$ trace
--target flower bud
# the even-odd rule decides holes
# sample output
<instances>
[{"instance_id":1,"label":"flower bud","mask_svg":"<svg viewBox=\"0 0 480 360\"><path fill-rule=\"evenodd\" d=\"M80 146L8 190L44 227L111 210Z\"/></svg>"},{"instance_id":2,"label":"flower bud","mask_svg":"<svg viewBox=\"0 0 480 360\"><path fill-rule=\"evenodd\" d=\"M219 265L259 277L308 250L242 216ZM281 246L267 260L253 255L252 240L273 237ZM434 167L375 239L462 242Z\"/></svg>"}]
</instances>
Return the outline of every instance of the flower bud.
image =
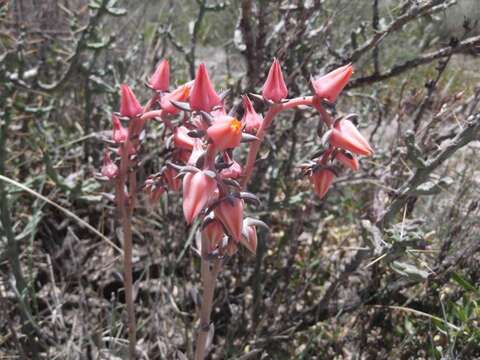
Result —
<instances>
[{"instance_id":1,"label":"flower bud","mask_svg":"<svg viewBox=\"0 0 480 360\"><path fill-rule=\"evenodd\" d=\"M245 125L245 131L249 133L255 133L260 127L263 121L263 117L256 112L248 96L242 96L243 99L244 113L242 121Z\"/></svg>"},{"instance_id":2,"label":"flower bud","mask_svg":"<svg viewBox=\"0 0 480 360\"><path fill-rule=\"evenodd\" d=\"M208 243L208 247L205 252L208 254L215 250L220 244L225 234L222 224L217 220L213 219L204 227L202 231L202 235L207 239Z\"/></svg>"},{"instance_id":3,"label":"flower bud","mask_svg":"<svg viewBox=\"0 0 480 360\"><path fill-rule=\"evenodd\" d=\"M312 173L310 177L310 181L314 188L314 192L322 199L326 194L333 181L335 175L333 171L327 168L321 168L316 170Z\"/></svg>"},{"instance_id":4,"label":"flower bud","mask_svg":"<svg viewBox=\"0 0 480 360\"><path fill-rule=\"evenodd\" d=\"M315 92L315 94L318 98L325 99L333 103L337 97L344 88L348 82L350 78L353 73L353 68L351 64L349 64L336 69L325 75L314 79L312 78L311 82Z\"/></svg>"},{"instance_id":5,"label":"flower bud","mask_svg":"<svg viewBox=\"0 0 480 360\"><path fill-rule=\"evenodd\" d=\"M243 225L243 211L244 205L242 200L236 197L228 196L219 203L214 209L215 217L219 219L222 223L230 236L237 242L241 240L242 229Z\"/></svg>"},{"instance_id":6,"label":"flower bud","mask_svg":"<svg viewBox=\"0 0 480 360\"><path fill-rule=\"evenodd\" d=\"M199 171L195 173L187 173L183 179L183 208L184 216L188 224L191 224L193 221L200 213L214 194L217 187L216 181L202 171Z\"/></svg>"},{"instance_id":7,"label":"flower bud","mask_svg":"<svg viewBox=\"0 0 480 360\"><path fill-rule=\"evenodd\" d=\"M359 155L370 156L373 154L373 150L370 146L368 142L361 134L352 122L346 119L341 120L337 121L329 137L328 141L332 146L347 150L351 152Z\"/></svg>"},{"instance_id":8,"label":"flower bud","mask_svg":"<svg viewBox=\"0 0 480 360\"><path fill-rule=\"evenodd\" d=\"M357 159L350 153L346 151L338 151L335 156L335 159L345 166L349 168L354 171L357 171L359 168L359 163Z\"/></svg>"},{"instance_id":9,"label":"flower bud","mask_svg":"<svg viewBox=\"0 0 480 360\"><path fill-rule=\"evenodd\" d=\"M169 190L176 191L180 189L181 184L181 180L178 176L178 171L170 167L167 167L164 172L163 175L166 184Z\"/></svg>"},{"instance_id":10,"label":"flower bud","mask_svg":"<svg viewBox=\"0 0 480 360\"><path fill-rule=\"evenodd\" d=\"M128 130L122 126L122 125L118 117L114 115L112 115L112 123L113 127L112 138L114 142L119 143L124 143L128 138Z\"/></svg>"},{"instance_id":11,"label":"flower bud","mask_svg":"<svg viewBox=\"0 0 480 360\"><path fill-rule=\"evenodd\" d=\"M204 63L199 65L191 92L189 101L191 109L199 111L201 110L209 112L216 106L221 104L221 99L215 91L209 77Z\"/></svg>"},{"instance_id":12,"label":"flower bud","mask_svg":"<svg viewBox=\"0 0 480 360\"><path fill-rule=\"evenodd\" d=\"M149 203L153 205L154 204L158 202L165 191L166 190L164 186L160 183L154 179L150 178L145 181L145 183L144 190L148 197Z\"/></svg>"},{"instance_id":13,"label":"flower bud","mask_svg":"<svg viewBox=\"0 0 480 360\"><path fill-rule=\"evenodd\" d=\"M256 253L257 243L258 243L257 234L255 226L249 225L248 225L244 223L243 235L241 239L241 243L251 252L254 254Z\"/></svg>"},{"instance_id":14,"label":"flower bud","mask_svg":"<svg viewBox=\"0 0 480 360\"><path fill-rule=\"evenodd\" d=\"M273 62L269 71L268 76L265 83L263 87L262 94L265 99L278 103L282 100L288 96L288 92L283 76L280 65L276 57Z\"/></svg>"},{"instance_id":15,"label":"flower bud","mask_svg":"<svg viewBox=\"0 0 480 360\"><path fill-rule=\"evenodd\" d=\"M149 81L149 86L153 89L159 91L168 91L170 79L170 68L168 60L163 59L158 65L154 73L151 77Z\"/></svg>"},{"instance_id":16,"label":"flower bud","mask_svg":"<svg viewBox=\"0 0 480 360\"><path fill-rule=\"evenodd\" d=\"M120 86L121 93L120 104L120 115L128 117L133 118L141 115L143 111L142 107L135 96L131 89L125 83Z\"/></svg>"},{"instance_id":17,"label":"flower bud","mask_svg":"<svg viewBox=\"0 0 480 360\"><path fill-rule=\"evenodd\" d=\"M114 164L112 160L111 161L110 153L109 151L105 151L103 157L103 162L101 170L101 174L110 180L114 178L118 175L119 171L118 166Z\"/></svg>"},{"instance_id":18,"label":"flower bud","mask_svg":"<svg viewBox=\"0 0 480 360\"><path fill-rule=\"evenodd\" d=\"M242 174L242 168L238 162L234 161L232 161L231 165L225 169L221 170L220 175L223 178L238 179Z\"/></svg>"}]
</instances>

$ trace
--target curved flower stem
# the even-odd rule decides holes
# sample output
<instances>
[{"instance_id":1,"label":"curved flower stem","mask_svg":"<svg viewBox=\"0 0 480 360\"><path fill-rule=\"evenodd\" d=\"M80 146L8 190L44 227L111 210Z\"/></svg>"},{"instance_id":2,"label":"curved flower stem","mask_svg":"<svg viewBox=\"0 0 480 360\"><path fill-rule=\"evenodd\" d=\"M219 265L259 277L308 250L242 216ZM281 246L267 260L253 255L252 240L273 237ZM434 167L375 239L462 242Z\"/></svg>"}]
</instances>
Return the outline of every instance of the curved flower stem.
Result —
<instances>
[{"instance_id":1,"label":"curved flower stem","mask_svg":"<svg viewBox=\"0 0 480 360\"><path fill-rule=\"evenodd\" d=\"M166 113L162 110L150 110L152 111L147 111L143 113L143 114L140 118L145 121L148 120L158 117L162 118L165 114Z\"/></svg>"},{"instance_id":2,"label":"curved flower stem","mask_svg":"<svg viewBox=\"0 0 480 360\"><path fill-rule=\"evenodd\" d=\"M245 189L252 175L254 166L259 149L268 128L276 115L284 110L291 109L304 105L312 106L313 102L313 97L301 97L297 98L291 99L283 103L273 104L267 113L260 127L257 131L256 136L259 140L254 141L250 145L243 176L241 182L242 189Z\"/></svg>"},{"instance_id":3,"label":"curved flower stem","mask_svg":"<svg viewBox=\"0 0 480 360\"><path fill-rule=\"evenodd\" d=\"M320 114L322 119L328 127L332 127L333 125L333 120L330 114L325 110L323 106L315 102L313 102L313 106Z\"/></svg>"}]
</instances>

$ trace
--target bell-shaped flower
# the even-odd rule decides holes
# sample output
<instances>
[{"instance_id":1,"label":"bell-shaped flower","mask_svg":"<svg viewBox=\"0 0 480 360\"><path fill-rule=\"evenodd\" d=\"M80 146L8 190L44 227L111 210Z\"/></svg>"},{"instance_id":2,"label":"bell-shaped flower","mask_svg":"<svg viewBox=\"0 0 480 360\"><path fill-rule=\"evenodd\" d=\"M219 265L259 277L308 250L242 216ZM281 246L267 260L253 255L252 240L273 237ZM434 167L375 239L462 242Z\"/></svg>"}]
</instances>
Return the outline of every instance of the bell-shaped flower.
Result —
<instances>
[{"instance_id":1,"label":"bell-shaped flower","mask_svg":"<svg viewBox=\"0 0 480 360\"><path fill-rule=\"evenodd\" d=\"M359 168L359 164L358 159L354 157L351 153L343 150L339 150L335 155L335 159L338 161L343 165L349 168L354 171L357 171Z\"/></svg>"},{"instance_id":2,"label":"bell-shaped flower","mask_svg":"<svg viewBox=\"0 0 480 360\"><path fill-rule=\"evenodd\" d=\"M199 65L194 82L190 95L189 103L192 110L203 111L209 112L216 106L221 104L221 99L215 91L208 75L205 65L203 63Z\"/></svg>"},{"instance_id":3,"label":"bell-shaped flower","mask_svg":"<svg viewBox=\"0 0 480 360\"><path fill-rule=\"evenodd\" d=\"M232 161L230 165L226 168L220 171L220 176L223 178L238 179L242 174L242 169L241 165L237 162L236 161Z\"/></svg>"},{"instance_id":4,"label":"bell-shaped flower","mask_svg":"<svg viewBox=\"0 0 480 360\"><path fill-rule=\"evenodd\" d=\"M314 170L310 176L310 181L314 188L314 192L322 199L326 194L332 183L334 179L335 173L331 169L327 168L319 168L321 169Z\"/></svg>"},{"instance_id":5,"label":"bell-shaped flower","mask_svg":"<svg viewBox=\"0 0 480 360\"><path fill-rule=\"evenodd\" d=\"M254 108L250 99L246 95L242 97L243 101L244 113L242 120L243 123L245 123L245 131L249 133L255 133L260 127L263 121L263 117L256 112Z\"/></svg>"},{"instance_id":6,"label":"bell-shaped flower","mask_svg":"<svg viewBox=\"0 0 480 360\"><path fill-rule=\"evenodd\" d=\"M114 178L118 175L119 171L119 170L118 166L114 164L114 163L111 159L109 151L105 151L103 157L103 161L101 170L101 174L110 180Z\"/></svg>"},{"instance_id":7,"label":"bell-shaped flower","mask_svg":"<svg viewBox=\"0 0 480 360\"><path fill-rule=\"evenodd\" d=\"M173 159L175 163L186 164L191 156L191 150L180 149L176 149L173 153Z\"/></svg>"},{"instance_id":8,"label":"bell-shaped flower","mask_svg":"<svg viewBox=\"0 0 480 360\"><path fill-rule=\"evenodd\" d=\"M122 84L120 87L121 92L120 105L120 115L128 117L133 118L141 115L143 111L142 107L132 91L128 85Z\"/></svg>"},{"instance_id":9,"label":"bell-shaped flower","mask_svg":"<svg viewBox=\"0 0 480 360\"><path fill-rule=\"evenodd\" d=\"M185 102L189 99L191 89L193 85L193 81L192 81L180 86L170 93L166 93L162 95L160 103L161 108L166 112L171 115L175 115L179 113L180 109L179 109L172 104L171 101Z\"/></svg>"},{"instance_id":10,"label":"bell-shaped flower","mask_svg":"<svg viewBox=\"0 0 480 360\"><path fill-rule=\"evenodd\" d=\"M225 235L223 225L216 219L211 219L204 227L202 231L202 236L207 239L208 246L205 252L208 254L215 250L220 244L222 240Z\"/></svg>"},{"instance_id":11,"label":"bell-shaped flower","mask_svg":"<svg viewBox=\"0 0 480 360\"><path fill-rule=\"evenodd\" d=\"M348 82L350 78L353 73L353 68L351 64L349 64L336 69L325 75L317 78L312 78L311 82L315 92L315 94L318 98L325 99L333 103L337 97L344 88Z\"/></svg>"},{"instance_id":12,"label":"bell-shaped flower","mask_svg":"<svg viewBox=\"0 0 480 360\"><path fill-rule=\"evenodd\" d=\"M168 91L170 79L170 66L168 60L163 59L158 65L153 75L150 77L148 85L153 89L159 91Z\"/></svg>"},{"instance_id":13,"label":"bell-shaped flower","mask_svg":"<svg viewBox=\"0 0 480 360\"><path fill-rule=\"evenodd\" d=\"M183 208L184 216L188 224L191 224L193 221L200 213L207 204L213 195L217 187L216 181L202 171L199 171L195 173L187 173L183 179Z\"/></svg>"},{"instance_id":14,"label":"bell-shaped flower","mask_svg":"<svg viewBox=\"0 0 480 360\"><path fill-rule=\"evenodd\" d=\"M148 198L150 204L154 204L158 202L163 194L166 190L164 186L160 182L153 178L149 178L145 181L144 190Z\"/></svg>"},{"instance_id":15,"label":"bell-shaped flower","mask_svg":"<svg viewBox=\"0 0 480 360\"><path fill-rule=\"evenodd\" d=\"M114 115L112 115L112 128L113 126L112 137L113 141L117 143L117 144L122 143L124 143L128 138L128 130L122 126L122 125L118 117Z\"/></svg>"},{"instance_id":16,"label":"bell-shaped flower","mask_svg":"<svg viewBox=\"0 0 480 360\"><path fill-rule=\"evenodd\" d=\"M168 167L164 170L163 175L164 179L168 189L174 191L178 191L180 188L181 184L181 180L178 176L178 171L173 168L169 167Z\"/></svg>"},{"instance_id":17,"label":"bell-shaped flower","mask_svg":"<svg viewBox=\"0 0 480 360\"><path fill-rule=\"evenodd\" d=\"M373 150L366 139L363 137L356 127L350 120L346 119L341 119L335 123L334 127L331 132L328 138L329 143L333 146L346 150L359 155L369 156L373 154Z\"/></svg>"},{"instance_id":18,"label":"bell-shaped flower","mask_svg":"<svg viewBox=\"0 0 480 360\"><path fill-rule=\"evenodd\" d=\"M233 148L238 147L240 143L242 138L242 123L238 119L228 116L223 116L225 117L220 117L215 120L214 124L207 129L207 133L209 137L214 145L218 150L224 150L229 148Z\"/></svg>"},{"instance_id":19,"label":"bell-shaped flower","mask_svg":"<svg viewBox=\"0 0 480 360\"><path fill-rule=\"evenodd\" d=\"M215 217L221 221L230 236L237 242L241 240L242 231L243 225L243 211L244 207L243 200L232 196L228 196L221 201L214 209Z\"/></svg>"},{"instance_id":20,"label":"bell-shaped flower","mask_svg":"<svg viewBox=\"0 0 480 360\"><path fill-rule=\"evenodd\" d=\"M233 241L229 240L223 250L229 257L232 257L238 250L238 246L236 241Z\"/></svg>"},{"instance_id":21,"label":"bell-shaped flower","mask_svg":"<svg viewBox=\"0 0 480 360\"><path fill-rule=\"evenodd\" d=\"M266 81L263 86L262 95L265 99L278 103L282 100L288 96L288 92L283 76L280 64L276 58L275 58L272 64L267 77Z\"/></svg>"},{"instance_id":22,"label":"bell-shaped flower","mask_svg":"<svg viewBox=\"0 0 480 360\"><path fill-rule=\"evenodd\" d=\"M258 241L257 236L257 232L255 226L246 224L244 221L243 235L240 242L251 252L254 254L256 253L257 245Z\"/></svg>"},{"instance_id":23,"label":"bell-shaped flower","mask_svg":"<svg viewBox=\"0 0 480 360\"><path fill-rule=\"evenodd\" d=\"M176 148L188 150L192 150L193 146L195 142L195 138L189 136L188 134L190 130L184 126L179 126L181 127L177 127L174 131L173 138L173 142Z\"/></svg>"}]
</instances>

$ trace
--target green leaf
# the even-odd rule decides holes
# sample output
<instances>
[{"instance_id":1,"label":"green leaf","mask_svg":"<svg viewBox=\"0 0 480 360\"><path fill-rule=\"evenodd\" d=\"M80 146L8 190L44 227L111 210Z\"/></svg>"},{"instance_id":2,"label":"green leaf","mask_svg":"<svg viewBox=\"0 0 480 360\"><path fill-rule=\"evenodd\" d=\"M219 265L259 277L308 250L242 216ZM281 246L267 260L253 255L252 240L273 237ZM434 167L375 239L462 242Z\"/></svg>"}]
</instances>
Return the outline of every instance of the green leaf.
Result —
<instances>
[{"instance_id":1,"label":"green leaf","mask_svg":"<svg viewBox=\"0 0 480 360\"><path fill-rule=\"evenodd\" d=\"M428 272L420 269L415 266L414 265L398 261L393 261L391 264L391 268L396 272L404 276L406 276L414 280L423 280L427 278L428 276Z\"/></svg>"},{"instance_id":2,"label":"green leaf","mask_svg":"<svg viewBox=\"0 0 480 360\"><path fill-rule=\"evenodd\" d=\"M94 0L92 1L88 4L88 6L91 10L92 9L96 10L100 8L101 6L101 4L97 1Z\"/></svg>"},{"instance_id":3,"label":"green leaf","mask_svg":"<svg viewBox=\"0 0 480 360\"><path fill-rule=\"evenodd\" d=\"M480 290L478 289L459 274L455 272L453 272L451 276L452 280L456 282L456 283L467 291L473 292L480 296Z\"/></svg>"}]
</instances>

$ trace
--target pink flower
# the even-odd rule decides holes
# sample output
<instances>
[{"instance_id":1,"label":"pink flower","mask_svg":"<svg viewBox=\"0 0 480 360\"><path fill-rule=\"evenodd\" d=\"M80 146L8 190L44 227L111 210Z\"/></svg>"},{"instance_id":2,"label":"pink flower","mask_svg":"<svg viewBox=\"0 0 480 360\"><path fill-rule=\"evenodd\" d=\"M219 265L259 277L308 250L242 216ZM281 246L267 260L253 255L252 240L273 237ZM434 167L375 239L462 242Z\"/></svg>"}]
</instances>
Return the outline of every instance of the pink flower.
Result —
<instances>
[{"instance_id":1,"label":"pink flower","mask_svg":"<svg viewBox=\"0 0 480 360\"><path fill-rule=\"evenodd\" d=\"M242 174L242 166L235 161L232 161L231 165L225 169L221 170L220 175L223 178L228 178L235 179L239 178Z\"/></svg>"},{"instance_id":2,"label":"pink flower","mask_svg":"<svg viewBox=\"0 0 480 360\"><path fill-rule=\"evenodd\" d=\"M271 67L269 71L268 76L265 83L263 87L262 94L264 98L272 101L278 103L282 100L288 96L288 92L283 76L280 65L277 59L275 58Z\"/></svg>"},{"instance_id":3,"label":"pink flower","mask_svg":"<svg viewBox=\"0 0 480 360\"><path fill-rule=\"evenodd\" d=\"M209 78L208 73L204 64L203 63L199 65L191 92L189 102L192 110L201 110L209 112L216 106L221 104L221 100L215 91L211 82Z\"/></svg>"},{"instance_id":4,"label":"pink flower","mask_svg":"<svg viewBox=\"0 0 480 360\"><path fill-rule=\"evenodd\" d=\"M190 95L191 88L193 85L193 80L179 87L170 93L166 93L162 95L160 103L161 108L166 112L172 115L177 114L180 110L170 102L173 101L183 102L187 101Z\"/></svg>"},{"instance_id":5,"label":"pink flower","mask_svg":"<svg viewBox=\"0 0 480 360\"><path fill-rule=\"evenodd\" d=\"M118 117L114 115L112 115L113 134L112 135L113 141L117 143L124 143L128 138L128 130L122 126L122 125Z\"/></svg>"},{"instance_id":6,"label":"pink flower","mask_svg":"<svg viewBox=\"0 0 480 360\"><path fill-rule=\"evenodd\" d=\"M349 64L336 69L325 75L311 80L316 96L320 98L325 99L333 103L337 97L344 88L348 82L350 78L353 73L353 68L351 64Z\"/></svg>"},{"instance_id":7,"label":"pink flower","mask_svg":"<svg viewBox=\"0 0 480 360\"><path fill-rule=\"evenodd\" d=\"M238 251L238 247L236 242L234 241L228 241L227 245L225 246L224 250L227 254L227 255L231 257L232 256Z\"/></svg>"},{"instance_id":8,"label":"pink flower","mask_svg":"<svg viewBox=\"0 0 480 360\"><path fill-rule=\"evenodd\" d=\"M183 208L184 216L188 224L192 223L194 219L198 216L213 195L217 187L216 181L202 171L199 171L195 173L187 173L183 179Z\"/></svg>"},{"instance_id":9,"label":"pink flower","mask_svg":"<svg viewBox=\"0 0 480 360\"><path fill-rule=\"evenodd\" d=\"M154 204L158 202L165 191L166 190L164 186L153 179L150 178L145 181L145 185L144 190L146 192L150 204Z\"/></svg>"},{"instance_id":10,"label":"pink flower","mask_svg":"<svg viewBox=\"0 0 480 360\"><path fill-rule=\"evenodd\" d=\"M243 209L244 207L242 199L230 196L220 202L214 209L215 217L219 219L225 227L229 235L237 242L241 240L242 229L243 225Z\"/></svg>"},{"instance_id":11,"label":"pink flower","mask_svg":"<svg viewBox=\"0 0 480 360\"><path fill-rule=\"evenodd\" d=\"M207 133L212 142L218 150L224 150L229 148L233 148L238 147L240 143L242 138L242 123L235 118L228 116L224 116L216 119L213 125L207 129Z\"/></svg>"},{"instance_id":12,"label":"pink flower","mask_svg":"<svg viewBox=\"0 0 480 360\"><path fill-rule=\"evenodd\" d=\"M349 168L354 171L357 171L359 168L359 163L357 159L350 153L345 151L338 151L335 156L335 159L345 166Z\"/></svg>"},{"instance_id":13,"label":"pink flower","mask_svg":"<svg viewBox=\"0 0 480 360\"><path fill-rule=\"evenodd\" d=\"M118 175L119 171L118 166L114 164L112 160L111 161L110 153L109 151L105 151L103 157L103 162L101 170L101 174L110 180L114 178Z\"/></svg>"},{"instance_id":14,"label":"pink flower","mask_svg":"<svg viewBox=\"0 0 480 360\"><path fill-rule=\"evenodd\" d=\"M164 59L158 65L154 73L149 80L149 84L152 89L159 91L168 91L170 79L170 68L168 60Z\"/></svg>"},{"instance_id":15,"label":"pink flower","mask_svg":"<svg viewBox=\"0 0 480 360\"><path fill-rule=\"evenodd\" d=\"M169 189L173 191L178 191L180 188L181 182L179 177L177 177L178 173L177 170L174 169L170 167L167 167L164 172L163 175L168 188Z\"/></svg>"},{"instance_id":16,"label":"pink flower","mask_svg":"<svg viewBox=\"0 0 480 360\"><path fill-rule=\"evenodd\" d=\"M213 219L204 227L202 231L202 235L208 240L208 247L205 252L208 254L215 250L220 244L225 234L222 224L217 219Z\"/></svg>"},{"instance_id":17,"label":"pink flower","mask_svg":"<svg viewBox=\"0 0 480 360\"><path fill-rule=\"evenodd\" d=\"M251 133L255 133L260 127L263 121L263 117L256 112L249 98L245 95L246 96L242 96L243 101L244 113L242 121L245 125L245 131Z\"/></svg>"},{"instance_id":18,"label":"pink flower","mask_svg":"<svg viewBox=\"0 0 480 360\"><path fill-rule=\"evenodd\" d=\"M337 121L333 128L329 137L329 143L333 146L341 148L352 152L359 155L369 156L373 154L373 150L370 146L367 140L363 137L355 126L352 122L346 119L341 120Z\"/></svg>"},{"instance_id":19,"label":"pink flower","mask_svg":"<svg viewBox=\"0 0 480 360\"><path fill-rule=\"evenodd\" d=\"M120 115L128 117L133 118L141 115L143 111L142 107L135 96L131 89L125 83L120 86L121 93L120 104Z\"/></svg>"},{"instance_id":20,"label":"pink flower","mask_svg":"<svg viewBox=\"0 0 480 360\"><path fill-rule=\"evenodd\" d=\"M195 139L189 136L188 133L190 130L184 126L179 126L181 127L176 128L173 135L173 142L176 148L184 149L188 150L192 150L195 140Z\"/></svg>"},{"instance_id":21,"label":"pink flower","mask_svg":"<svg viewBox=\"0 0 480 360\"><path fill-rule=\"evenodd\" d=\"M310 181L314 188L314 192L322 199L326 194L333 181L335 175L333 171L327 168L321 168L312 172L310 177Z\"/></svg>"},{"instance_id":22,"label":"pink flower","mask_svg":"<svg viewBox=\"0 0 480 360\"><path fill-rule=\"evenodd\" d=\"M243 235L240 242L251 252L254 254L256 253L257 243L258 243L257 234L255 226L251 225L244 225Z\"/></svg>"}]
</instances>

